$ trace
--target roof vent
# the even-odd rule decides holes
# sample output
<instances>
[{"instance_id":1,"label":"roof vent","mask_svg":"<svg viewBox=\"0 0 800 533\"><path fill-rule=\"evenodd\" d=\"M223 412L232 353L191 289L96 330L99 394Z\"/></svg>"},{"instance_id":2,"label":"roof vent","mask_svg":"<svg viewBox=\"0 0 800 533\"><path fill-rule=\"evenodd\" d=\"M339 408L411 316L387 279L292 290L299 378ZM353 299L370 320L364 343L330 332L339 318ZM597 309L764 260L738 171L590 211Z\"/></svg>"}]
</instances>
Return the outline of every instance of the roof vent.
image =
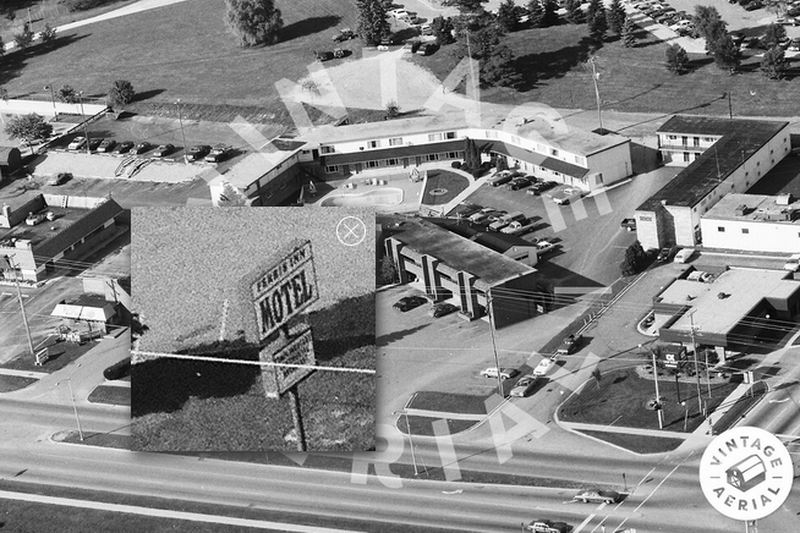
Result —
<instances>
[{"instance_id":1,"label":"roof vent","mask_svg":"<svg viewBox=\"0 0 800 533\"><path fill-rule=\"evenodd\" d=\"M739 216L743 216L749 213L751 211L750 210L747 205L743 204L741 204L736 207L734 211L735 215Z\"/></svg>"},{"instance_id":2,"label":"roof vent","mask_svg":"<svg viewBox=\"0 0 800 533\"><path fill-rule=\"evenodd\" d=\"M788 205L792 203L793 199L791 194L789 193L785 193L787 194L782 194L777 196L775 201L777 205Z\"/></svg>"}]
</instances>

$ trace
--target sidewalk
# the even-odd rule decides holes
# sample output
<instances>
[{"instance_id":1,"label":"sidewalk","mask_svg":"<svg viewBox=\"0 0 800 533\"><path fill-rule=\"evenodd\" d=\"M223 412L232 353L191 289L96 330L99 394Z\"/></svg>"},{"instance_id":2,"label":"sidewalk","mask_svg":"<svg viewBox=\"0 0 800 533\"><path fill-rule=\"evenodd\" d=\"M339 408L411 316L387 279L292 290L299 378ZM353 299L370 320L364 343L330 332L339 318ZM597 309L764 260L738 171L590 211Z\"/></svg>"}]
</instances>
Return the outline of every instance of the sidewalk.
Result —
<instances>
[{"instance_id":1,"label":"sidewalk","mask_svg":"<svg viewBox=\"0 0 800 533\"><path fill-rule=\"evenodd\" d=\"M47 372L31 371L0 368L0 375L6 375L24 377L38 379L49 375L49 373Z\"/></svg>"}]
</instances>

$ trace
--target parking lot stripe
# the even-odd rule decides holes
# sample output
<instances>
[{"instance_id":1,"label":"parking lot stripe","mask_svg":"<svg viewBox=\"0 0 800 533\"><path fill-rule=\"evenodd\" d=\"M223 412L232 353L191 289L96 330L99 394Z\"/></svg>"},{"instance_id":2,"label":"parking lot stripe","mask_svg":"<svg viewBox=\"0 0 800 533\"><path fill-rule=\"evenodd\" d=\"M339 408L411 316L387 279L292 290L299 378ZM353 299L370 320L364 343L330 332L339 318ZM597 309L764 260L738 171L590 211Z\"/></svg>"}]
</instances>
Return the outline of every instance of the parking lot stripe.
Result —
<instances>
[{"instance_id":1,"label":"parking lot stripe","mask_svg":"<svg viewBox=\"0 0 800 533\"><path fill-rule=\"evenodd\" d=\"M542 199L551 226L554 232L559 232L566 229L566 224L559 208L552 199L546 197Z\"/></svg>"},{"instance_id":2,"label":"parking lot stripe","mask_svg":"<svg viewBox=\"0 0 800 533\"><path fill-rule=\"evenodd\" d=\"M583 199L577 199L575 202L571 202L573 214L574 214L576 221L582 220L588 217L587 212L584 203Z\"/></svg>"},{"instance_id":3,"label":"parking lot stripe","mask_svg":"<svg viewBox=\"0 0 800 533\"><path fill-rule=\"evenodd\" d=\"M596 516L596 513L592 513L580 524L576 527L573 533L580 533L585 526Z\"/></svg>"},{"instance_id":4,"label":"parking lot stripe","mask_svg":"<svg viewBox=\"0 0 800 533\"><path fill-rule=\"evenodd\" d=\"M600 215L610 214L613 210L607 195L605 191L603 191L594 196L596 206Z\"/></svg>"}]
</instances>

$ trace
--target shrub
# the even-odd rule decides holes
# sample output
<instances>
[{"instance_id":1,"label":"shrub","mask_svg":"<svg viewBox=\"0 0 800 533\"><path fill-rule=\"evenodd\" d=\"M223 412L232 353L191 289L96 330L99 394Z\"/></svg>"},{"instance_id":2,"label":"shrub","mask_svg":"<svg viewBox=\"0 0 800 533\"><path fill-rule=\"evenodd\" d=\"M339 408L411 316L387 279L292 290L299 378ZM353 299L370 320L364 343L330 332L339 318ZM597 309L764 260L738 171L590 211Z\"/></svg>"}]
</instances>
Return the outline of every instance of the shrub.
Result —
<instances>
[{"instance_id":1,"label":"shrub","mask_svg":"<svg viewBox=\"0 0 800 533\"><path fill-rule=\"evenodd\" d=\"M97 7L114 2L115 0L62 0L61 3L67 7L71 11L79 11L91 9Z\"/></svg>"},{"instance_id":2,"label":"shrub","mask_svg":"<svg viewBox=\"0 0 800 533\"><path fill-rule=\"evenodd\" d=\"M455 169L461 169L462 165L462 162L457 160L451 163L451 167Z\"/></svg>"}]
</instances>

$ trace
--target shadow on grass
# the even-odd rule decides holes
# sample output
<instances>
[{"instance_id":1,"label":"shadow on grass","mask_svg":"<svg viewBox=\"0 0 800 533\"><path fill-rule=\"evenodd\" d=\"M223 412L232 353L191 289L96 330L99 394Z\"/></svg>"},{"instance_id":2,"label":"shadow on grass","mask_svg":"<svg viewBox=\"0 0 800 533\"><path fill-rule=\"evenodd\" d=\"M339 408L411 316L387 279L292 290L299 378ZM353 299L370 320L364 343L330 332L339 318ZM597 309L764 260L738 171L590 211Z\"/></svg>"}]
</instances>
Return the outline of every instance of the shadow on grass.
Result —
<instances>
[{"instance_id":1,"label":"shadow on grass","mask_svg":"<svg viewBox=\"0 0 800 533\"><path fill-rule=\"evenodd\" d=\"M517 57L513 63L514 70L522 74L522 79L519 90L524 91L533 89L539 81L562 77L569 71L579 65L586 62L593 47L593 40L588 37L583 37L576 45L565 47L555 51L529 54Z\"/></svg>"},{"instance_id":2,"label":"shadow on grass","mask_svg":"<svg viewBox=\"0 0 800 533\"><path fill-rule=\"evenodd\" d=\"M333 15L327 15L325 16L307 18L291 24L282 28L279 34L279 42L284 42L316 33L329 29L336 26L341 21L341 17Z\"/></svg>"},{"instance_id":3,"label":"shadow on grass","mask_svg":"<svg viewBox=\"0 0 800 533\"><path fill-rule=\"evenodd\" d=\"M27 60L50 52L74 43L92 35L90 34L83 34L81 35L71 34L55 38L49 45L35 45L22 50L4 55L0 67L0 79L6 82L18 76L27 65Z\"/></svg>"},{"instance_id":4,"label":"shadow on grass","mask_svg":"<svg viewBox=\"0 0 800 533\"><path fill-rule=\"evenodd\" d=\"M167 89L151 89L153 90L141 91L136 93L132 101L133 102L137 102L146 100L162 94Z\"/></svg>"}]
</instances>

